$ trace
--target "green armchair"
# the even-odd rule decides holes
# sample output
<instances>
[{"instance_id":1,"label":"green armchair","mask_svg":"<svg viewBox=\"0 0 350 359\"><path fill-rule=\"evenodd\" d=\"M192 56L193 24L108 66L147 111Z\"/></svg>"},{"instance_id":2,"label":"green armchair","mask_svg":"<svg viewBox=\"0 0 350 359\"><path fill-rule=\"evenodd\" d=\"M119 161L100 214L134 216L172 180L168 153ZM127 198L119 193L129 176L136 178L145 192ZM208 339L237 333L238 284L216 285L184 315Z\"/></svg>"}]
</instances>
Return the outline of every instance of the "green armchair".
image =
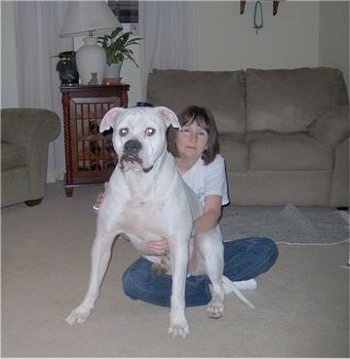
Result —
<instances>
[{"instance_id":1,"label":"green armchair","mask_svg":"<svg viewBox=\"0 0 350 359\"><path fill-rule=\"evenodd\" d=\"M7 109L1 109L1 207L24 202L27 206L32 206L40 204L46 191L48 152L49 142L57 138L60 133L61 128L59 115L49 110L32 108L9 108Z\"/></svg>"}]
</instances>

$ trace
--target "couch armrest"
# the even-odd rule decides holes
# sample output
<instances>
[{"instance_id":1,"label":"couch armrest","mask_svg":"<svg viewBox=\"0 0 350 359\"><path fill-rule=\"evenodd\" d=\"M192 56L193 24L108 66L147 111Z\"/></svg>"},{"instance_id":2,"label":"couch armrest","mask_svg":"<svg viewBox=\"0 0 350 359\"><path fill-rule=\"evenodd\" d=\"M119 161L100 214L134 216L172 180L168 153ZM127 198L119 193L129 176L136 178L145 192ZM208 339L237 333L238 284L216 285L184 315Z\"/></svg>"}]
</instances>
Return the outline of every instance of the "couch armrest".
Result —
<instances>
[{"instance_id":1,"label":"couch armrest","mask_svg":"<svg viewBox=\"0 0 350 359\"><path fill-rule=\"evenodd\" d=\"M27 154L28 180L30 199L37 199L42 197L44 193L46 183L48 151L49 142L55 139L60 133L61 128L60 119L58 115L50 110L29 108L13 108L9 109L1 109L1 141L5 141L19 146L25 150Z\"/></svg>"},{"instance_id":2,"label":"couch armrest","mask_svg":"<svg viewBox=\"0 0 350 359\"><path fill-rule=\"evenodd\" d=\"M41 142L48 143L56 138L60 133L60 120L57 114L49 110L44 109L24 108L10 108L8 109L1 109L1 140L15 144L30 150L31 146L35 146L35 142Z\"/></svg>"},{"instance_id":3,"label":"couch armrest","mask_svg":"<svg viewBox=\"0 0 350 359\"><path fill-rule=\"evenodd\" d=\"M311 136L315 138L321 142L326 143L334 147L335 147L343 141L348 137L350 133L349 124L349 106L337 106L332 108L316 118L308 127L308 132Z\"/></svg>"},{"instance_id":4,"label":"couch armrest","mask_svg":"<svg viewBox=\"0 0 350 359\"><path fill-rule=\"evenodd\" d=\"M332 177L332 181L330 197L330 205L340 207L350 207L349 186L349 162L350 138L348 137L337 146L335 150L335 156L334 167Z\"/></svg>"}]
</instances>

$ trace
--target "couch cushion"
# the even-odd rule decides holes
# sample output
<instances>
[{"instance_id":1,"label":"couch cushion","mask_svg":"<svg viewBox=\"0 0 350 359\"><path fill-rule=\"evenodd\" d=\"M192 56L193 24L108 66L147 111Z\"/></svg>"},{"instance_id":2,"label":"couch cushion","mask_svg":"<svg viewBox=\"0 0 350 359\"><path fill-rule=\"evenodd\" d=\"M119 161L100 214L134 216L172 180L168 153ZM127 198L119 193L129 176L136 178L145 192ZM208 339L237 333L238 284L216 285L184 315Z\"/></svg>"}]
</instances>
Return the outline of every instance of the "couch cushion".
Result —
<instances>
[{"instance_id":1,"label":"couch cushion","mask_svg":"<svg viewBox=\"0 0 350 359\"><path fill-rule=\"evenodd\" d=\"M217 125L219 131L228 131L244 133L245 129L245 106L244 71L198 71L176 70L164 70L154 69L149 75L147 89L147 101L157 106L167 106L177 113L190 105L196 105L208 108L214 115Z\"/></svg>"},{"instance_id":2,"label":"couch cushion","mask_svg":"<svg viewBox=\"0 0 350 359\"><path fill-rule=\"evenodd\" d=\"M348 137L350 133L349 124L349 106L337 106L324 113L317 118L309 125L308 130L309 134L322 142L330 144L335 146L344 140Z\"/></svg>"},{"instance_id":3,"label":"couch cushion","mask_svg":"<svg viewBox=\"0 0 350 359\"><path fill-rule=\"evenodd\" d=\"M2 171L5 170L20 167L26 166L27 160L27 155L26 150L22 147L15 145L5 141L1 141L1 167Z\"/></svg>"},{"instance_id":4,"label":"couch cushion","mask_svg":"<svg viewBox=\"0 0 350 359\"><path fill-rule=\"evenodd\" d=\"M345 83L341 71L336 69L321 67L316 68L285 69L277 70L264 70L250 69L246 70L247 112L247 128L248 132L270 130L280 132L293 132L306 131L309 124L322 112L330 107L347 104L347 99Z\"/></svg>"},{"instance_id":5,"label":"couch cushion","mask_svg":"<svg viewBox=\"0 0 350 359\"><path fill-rule=\"evenodd\" d=\"M247 146L244 140L244 136L243 134L228 132L222 132L219 134L220 148L220 152L225 159L226 167L227 171L232 171L243 172L248 170L248 151Z\"/></svg>"},{"instance_id":6,"label":"couch cushion","mask_svg":"<svg viewBox=\"0 0 350 359\"><path fill-rule=\"evenodd\" d=\"M323 144L310 136L306 133L302 133L284 134L267 131L265 132L253 132L247 135L246 139L248 144L249 157L250 159L249 168L253 170L331 170L333 167L333 150L331 146Z\"/></svg>"}]
</instances>

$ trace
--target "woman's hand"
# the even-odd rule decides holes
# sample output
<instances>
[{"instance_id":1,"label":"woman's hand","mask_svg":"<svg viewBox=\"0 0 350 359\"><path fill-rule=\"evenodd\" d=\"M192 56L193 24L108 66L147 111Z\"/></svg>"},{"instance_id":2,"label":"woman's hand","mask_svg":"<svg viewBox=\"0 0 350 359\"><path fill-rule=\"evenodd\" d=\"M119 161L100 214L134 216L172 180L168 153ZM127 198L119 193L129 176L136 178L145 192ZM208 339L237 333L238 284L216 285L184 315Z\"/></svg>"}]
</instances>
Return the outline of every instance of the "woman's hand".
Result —
<instances>
[{"instance_id":1,"label":"woman's hand","mask_svg":"<svg viewBox=\"0 0 350 359\"><path fill-rule=\"evenodd\" d=\"M98 212L101 206L103 201L104 201L105 195L105 194L106 193L103 192L99 193L96 199L96 201L93 207L93 209L97 212Z\"/></svg>"},{"instance_id":2,"label":"woman's hand","mask_svg":"<svg viewBox=\"0 0 350 359\"><path fill-rule=\"evenodd\" d=\"M162 255L167 255L169 252L169 247L167 239L163 238L160 238L156 240L152 240L148 242L147 241L147 246L150 251L155 255L164 256Z\"/></svg>"},{"instance_id":3,"label":"woman's hand","mask_svg":"<svg viewBox=\"0 0 350 359\"><path fill-rule=\"evenodd\" d=\"M99 193L96 199L96 201L93 207L93 209L97 212L98 212L101 206L103 201L104 201L106 188L107 188L108 182L105 182L104 185L104 192Z\"/></svg>"}]
</instances>

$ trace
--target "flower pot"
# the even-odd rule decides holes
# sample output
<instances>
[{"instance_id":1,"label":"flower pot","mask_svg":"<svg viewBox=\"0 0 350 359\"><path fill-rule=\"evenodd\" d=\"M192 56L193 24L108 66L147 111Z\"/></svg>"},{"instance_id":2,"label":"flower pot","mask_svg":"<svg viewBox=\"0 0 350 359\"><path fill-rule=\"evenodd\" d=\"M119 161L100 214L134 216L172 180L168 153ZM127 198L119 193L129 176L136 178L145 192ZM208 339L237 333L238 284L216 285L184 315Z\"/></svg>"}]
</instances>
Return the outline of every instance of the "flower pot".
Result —
<instances>
[{"instance_id":1,"label":"flower pot","mask_svg":"<svg viewBox=\"0 0 350 359\"><path fill-rule=\"evenodd\" d=\"M105 84L116 84L120 83L121 80L120 73L122 65L121 63L115 63L110 65L106 64L105 70L104 83Z\"/></svg>"}]
</instances>

